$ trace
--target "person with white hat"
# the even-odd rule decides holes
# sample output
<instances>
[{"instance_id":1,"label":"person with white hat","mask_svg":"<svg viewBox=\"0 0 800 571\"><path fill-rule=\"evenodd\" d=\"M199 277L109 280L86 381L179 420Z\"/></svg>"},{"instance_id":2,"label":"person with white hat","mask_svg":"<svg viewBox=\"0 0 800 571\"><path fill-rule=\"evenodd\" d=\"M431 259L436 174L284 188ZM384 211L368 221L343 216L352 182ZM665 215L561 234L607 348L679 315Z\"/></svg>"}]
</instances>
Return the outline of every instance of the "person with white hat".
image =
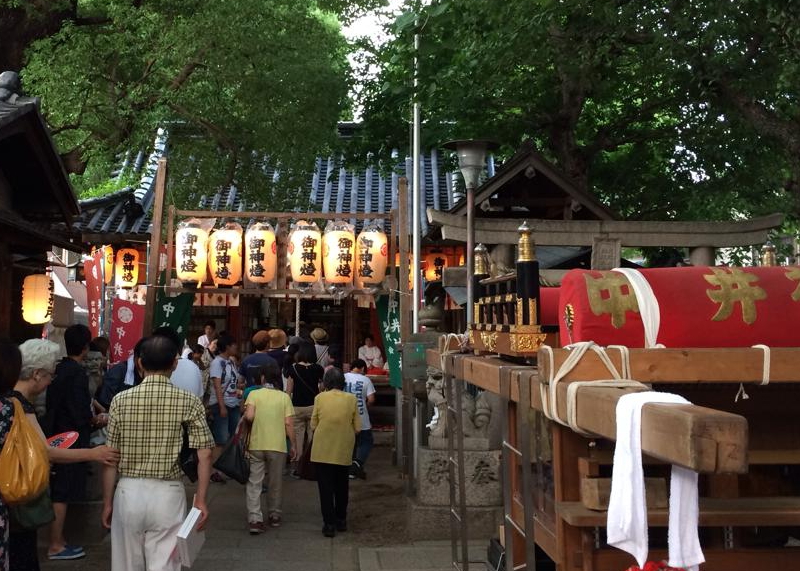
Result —
<instances>
[{"instance_id":1,"label":"person with white hat","mask_svg":"<svg viewBox=\"0 0 800 571\"><path fill-rule=\"evenodd\" d=\"M333 358L330 354L328 343L329 338L328 334L324 329L317 327L311 331L310 336L314 343L317 356L317 363L324 368L333 363Z\"/></svg>"}]
</instances>

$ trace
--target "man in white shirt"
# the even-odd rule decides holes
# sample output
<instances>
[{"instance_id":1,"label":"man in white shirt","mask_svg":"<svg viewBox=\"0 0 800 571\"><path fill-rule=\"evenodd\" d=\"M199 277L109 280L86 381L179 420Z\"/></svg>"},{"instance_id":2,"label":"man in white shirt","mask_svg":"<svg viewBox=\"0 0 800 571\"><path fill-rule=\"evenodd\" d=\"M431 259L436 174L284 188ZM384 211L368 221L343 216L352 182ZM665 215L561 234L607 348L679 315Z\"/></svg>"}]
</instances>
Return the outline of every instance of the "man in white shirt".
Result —
<instances>
[{"instance_id":1,"label":"man in white shirt","mask_svg":"<svg viewBox=\"0 0 800 571\"><path fill-rule=\"evenodd\" d=\"M367 368L366 363L361 359L355 359L350 365L350 372L345 374L345 391L355 395L357 400L357 407L361 420L361 431L358 433L354 450L354 457L349 476L351 480L357 477L363 479L367 478L364 466L373 446L373 438L370 421L368 407L374 403L375 397L375 389L371 380L364 374Z\"/></svg>"},{"instance_id":2,"label":"man in white shirt","mask_svg":"<svg viewBox=\"0 0 800 571\"><path fill-rule=\"evenodd\" d=\"M382 354L379 347L374 344L374 339L370 334L364 337L364 345L359 348L358 353L358 358L364 361L366 365L364 372L374 368L381 369L383 368L383 361Z\"/></svg>"},{"instance_id":3,"label":"man in white shirt","mask_svg":"<svg viewBox=\"0 0 800 571\"><path fill-rule=\"evenodd\" d=\"M197 342L199 344L205 349L207 349L211 341L216 338L216 324L212 319L204 324L204 334L198 337Z\"/></svg>"},{"instance_id":4,"label":"man in white shirt","mask_svg":"<svg viewBox=\"0 0 800 571\"><path fill-rule=\"evenodd\" d=\"M202 400L204 391L202 374L198 366L189 359L183 358L179 358L176 363L176 366L171 375L170 379L173 385L195 395ZM153 335L167 337L177 347L181 346L180 339L175 330L168 326L162 326L153 331Z\"/></svg>"}]
</instances>

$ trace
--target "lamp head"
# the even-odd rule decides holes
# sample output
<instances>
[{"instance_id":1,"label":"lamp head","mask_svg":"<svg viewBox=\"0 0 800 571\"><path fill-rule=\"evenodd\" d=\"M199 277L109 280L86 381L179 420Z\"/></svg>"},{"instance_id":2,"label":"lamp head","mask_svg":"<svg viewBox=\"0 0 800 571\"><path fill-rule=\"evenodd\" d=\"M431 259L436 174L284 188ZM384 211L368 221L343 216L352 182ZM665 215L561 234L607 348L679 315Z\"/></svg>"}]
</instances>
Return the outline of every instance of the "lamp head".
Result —
<instances>
[{"instance_id":1,"label":"lamp head","mask_svg":"<svg viewBox=\"0 0 800 571\"><path fill-rule=\"evenodd\" d=\"M465 184L468 189L473 189L477 187L480 175L484 168L487 149L488 150L496 148L498 144L485 140L454 140L444 144L445 148L455 150L458 157L459 167L465 180Z\"/></svg>"}]
</instances>

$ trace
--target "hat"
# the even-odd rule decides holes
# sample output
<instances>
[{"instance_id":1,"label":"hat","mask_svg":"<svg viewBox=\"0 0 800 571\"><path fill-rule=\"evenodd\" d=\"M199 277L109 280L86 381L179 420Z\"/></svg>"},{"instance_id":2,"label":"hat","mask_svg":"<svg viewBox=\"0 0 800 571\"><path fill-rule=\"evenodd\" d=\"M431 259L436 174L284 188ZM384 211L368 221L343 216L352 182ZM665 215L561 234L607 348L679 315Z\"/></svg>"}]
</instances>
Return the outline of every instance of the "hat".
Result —
<instances>
[{"instance_id":1,"label":"hat","mask_svg":"<svg viewBox=\"0 0 800 571\"><path fill-rule=\"evenodd\" d=\"M259 330L253 335L252 340L253 345L256 350L262 350L267 347L270 340L270 336L268 331L264 330Z\"/></svg>"},{"instance_id":2,"label":"hat","mask_svg":"<svg viewBox=\"0 0 800 571\"><path fill-rule=\"evenodd\" d=\"M316 343L324 343L328 341L328 334L324 329L320 328L314 328L310 334L311 339Z\"/></svg>"},{"instance_id":3,"label":"hat","mask_svg":"<svg viewBox=\"0 0 800 571\"><path fill-rule=\"evenodd\" d=\"M280 348L281 350L286 345L286 341L287 337L285 332L280 329L272 329L268 331L269 339L269 348L272 349Z\"/></svg>"}]
</instances>

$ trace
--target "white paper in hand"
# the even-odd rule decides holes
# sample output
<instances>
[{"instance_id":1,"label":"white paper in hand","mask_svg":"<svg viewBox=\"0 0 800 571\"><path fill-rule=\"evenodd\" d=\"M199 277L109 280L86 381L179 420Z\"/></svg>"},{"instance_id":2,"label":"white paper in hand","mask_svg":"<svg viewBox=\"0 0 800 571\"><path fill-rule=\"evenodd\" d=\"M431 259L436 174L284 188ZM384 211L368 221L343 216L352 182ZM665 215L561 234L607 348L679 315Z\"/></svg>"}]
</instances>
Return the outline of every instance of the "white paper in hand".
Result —
<instances>
[{"instance_id":1,"label":"white paper in hand","mask_svg":"<svg viewBox=\"0 0 800 571\"><path fill-rule=\"evenodd\" d=\"M178 551L182 565L190 568L196 559L205 540L205 532L196 529L199 520L203 512L193 507L188 514L178 533L177 540Z\"/></svg>"}]
</instances>

